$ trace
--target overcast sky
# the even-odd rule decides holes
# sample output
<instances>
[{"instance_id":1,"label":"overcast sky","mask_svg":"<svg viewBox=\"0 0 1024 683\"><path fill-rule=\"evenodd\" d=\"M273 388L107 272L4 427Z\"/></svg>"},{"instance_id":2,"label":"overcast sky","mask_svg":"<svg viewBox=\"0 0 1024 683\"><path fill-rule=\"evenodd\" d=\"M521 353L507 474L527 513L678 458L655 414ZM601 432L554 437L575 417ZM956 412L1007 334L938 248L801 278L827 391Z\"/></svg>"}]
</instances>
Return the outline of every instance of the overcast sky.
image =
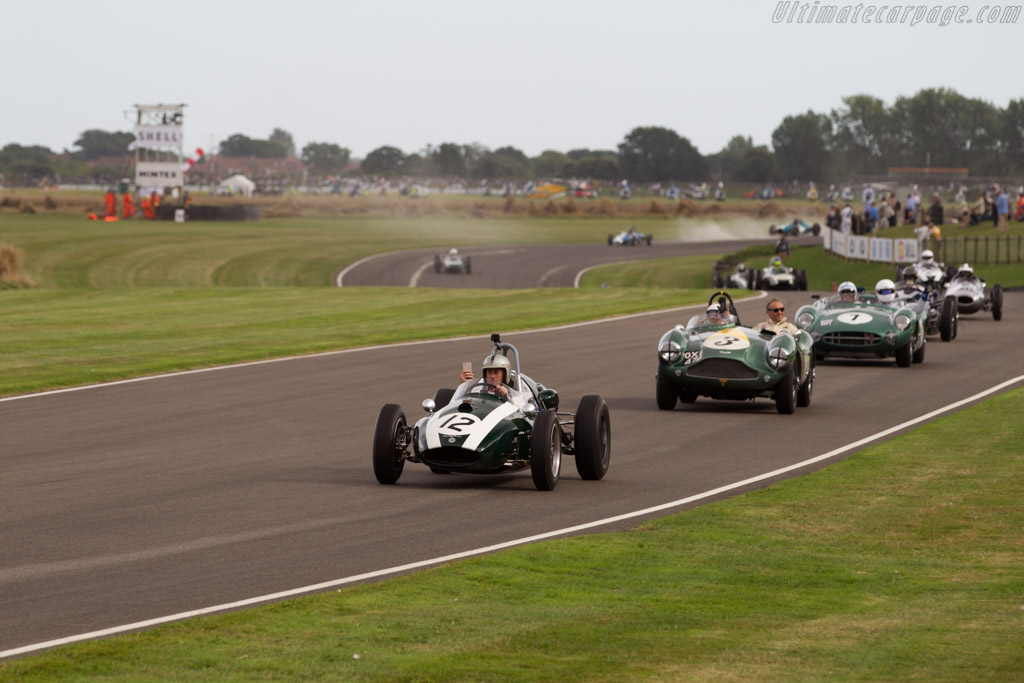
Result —
<instances>
[{"instance_id":1,"label":"overcast sky","mask_svg":"<svg viewBox=\"0 0 1024 683\"><path fill-rule=\"evenodd\" d=\"M360 157L385 144L412 153L443 142L478 143L491 149L511 145L534 157L544 150L613 149L637 126L663 126L685 136L704 154L716 153L737 133L769 146L772 132L786 115L840 108L842 96L867 93L890 103L923 88L946 87L1001 107L1024 94L1019 74L1024 16L1011 23L980 24L976 14L991 1L928 7L965 8L947 27L914 18L913 6L827 2L840 10L831 24L786 21L791 6L772 0L639 0L628 2L558 0L499 3L476 0L290 1L132 3L90 0L9 0L3 10L0 142L69 149L83 130L130 131L133 104L185 103L185 154L238 133L265 139L276 126L292 133L299 151L307 142L335 142ZM886 13L863 21L869 7ZM808 11L825 5L811 0Z\"/></svg>"}]
</instances>

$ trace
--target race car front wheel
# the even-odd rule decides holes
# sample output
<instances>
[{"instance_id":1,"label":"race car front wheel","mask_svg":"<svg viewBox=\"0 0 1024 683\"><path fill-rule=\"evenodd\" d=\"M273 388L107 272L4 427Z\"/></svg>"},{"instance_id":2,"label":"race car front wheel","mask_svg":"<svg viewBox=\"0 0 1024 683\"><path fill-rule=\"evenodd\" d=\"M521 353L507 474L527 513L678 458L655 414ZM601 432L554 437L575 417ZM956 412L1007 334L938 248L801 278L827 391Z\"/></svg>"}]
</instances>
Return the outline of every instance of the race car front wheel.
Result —
<instances>
[{"instance_id":1,"label":"race car front wheel","mask_svg":"<svg viewBox=\"0 0 1024 683\"><path fill-rule=\"evenodd\" d=\"M561 458L561 429L556 412L551 410L547 410L538 414L533 426L531 446L531 472L536 489L543 491L552 491L557 483L560 472Z\"/></svg>"},{"instance_id":2,"label":"race car front wheel","mask_svg":"<svg viewBox=\"0 0 1024 683\"><path fill-rule=\"evenodd\" d=\"M387 404L381 410L375 427L373 447L373 463L374 473L379 483L387 485L395 484L399 478L404 468L407 433L407 426L405 416L400 406L393 404Z\"/></svg>"}]
</instances>

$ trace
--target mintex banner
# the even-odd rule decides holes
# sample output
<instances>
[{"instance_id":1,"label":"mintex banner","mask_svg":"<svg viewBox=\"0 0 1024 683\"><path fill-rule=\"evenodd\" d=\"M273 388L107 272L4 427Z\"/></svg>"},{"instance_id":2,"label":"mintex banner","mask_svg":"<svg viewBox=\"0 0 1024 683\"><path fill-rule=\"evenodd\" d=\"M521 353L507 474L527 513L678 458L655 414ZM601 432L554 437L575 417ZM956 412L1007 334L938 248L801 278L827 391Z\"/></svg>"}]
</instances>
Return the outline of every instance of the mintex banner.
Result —
<instances>
[{"instance_id":1,"label":"mintex banner","mask_svg":"<svg viewBox=\"0 0 1024 683\"><path fill-rule=\"evenodd\" d=\"M182 165L178 162L147 162L137 161L136 166L136 179L135 184L139 186L179 186L183 185Z\"/></svg>"}]
</instances>

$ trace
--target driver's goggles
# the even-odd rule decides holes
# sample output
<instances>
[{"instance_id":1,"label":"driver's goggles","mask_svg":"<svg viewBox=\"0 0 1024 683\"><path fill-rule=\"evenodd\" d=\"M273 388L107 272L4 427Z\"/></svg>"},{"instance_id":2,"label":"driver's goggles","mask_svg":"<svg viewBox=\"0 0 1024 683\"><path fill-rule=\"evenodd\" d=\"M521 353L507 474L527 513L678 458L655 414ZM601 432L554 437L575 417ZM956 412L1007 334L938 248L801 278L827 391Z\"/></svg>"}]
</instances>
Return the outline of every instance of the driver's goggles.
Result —
<instances>
[{"instance_id":1,"label":"driver's goggles","mask_svg":"<svg viewBox=\"0 0 1024 683\"><path fill-rule=\"evenodd\" d=\"M894 289L886 288L878 290L878 294L883 295L887 295L896 293Z\"/></svg>"}]
</instances>

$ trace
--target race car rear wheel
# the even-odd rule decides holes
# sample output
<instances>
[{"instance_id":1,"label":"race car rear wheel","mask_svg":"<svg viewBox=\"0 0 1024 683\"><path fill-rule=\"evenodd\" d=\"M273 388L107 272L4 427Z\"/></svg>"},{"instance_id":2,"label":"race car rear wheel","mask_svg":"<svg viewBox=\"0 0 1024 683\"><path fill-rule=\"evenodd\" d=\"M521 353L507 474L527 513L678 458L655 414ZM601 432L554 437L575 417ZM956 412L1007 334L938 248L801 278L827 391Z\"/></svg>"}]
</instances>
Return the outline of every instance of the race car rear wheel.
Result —
<instances>
[{"instance_id":1,"label":"race car rear wheel","mask_svg":"<svg viewBox=\"0 0 1024 683\"><path fill-rule=\"evenodd\" d=\"M821 228L820 224L816 223L814 223L811 228L810 232L816 237L820 235L821 229Z\"/></svg>"},{"instance_id":2,"label":"race car rear wheel","mask_svg":"<svg viewBox=\"0 0 1024 683\"><path fill-rule=\"evenodd\" d=\"M467 275L471 275L471 259L468 255L465 259L465 271Z\"/></svg>"},{"instance_id":3,"label":"race car rear wheel","mask_svg":"<svg viewBox=\"0 0 1024 683\"><path fill-rule=\"evenodd\" d=\"M940 337L943 342L951 341L955 335L955 327L957 319L958 305L957 300L955 296L948 296L944 298L941 309L939 325Z\"/></svg>"},{"instance_id":4,"label":"race car rear wheel","mask_svg":"<svg viewBox=\"0 0 1024 683\"><path fill-rule=\"evenodd\" d=\"M907 343L895 350L895 356L896 362L899 367L908 367L912 364L913 356L913 352L911 347L912 343L909 340Z\"/></svg>"},{"instance_id":5,"label":"race car rear wheel","mask_svg":"<svg viewBox=\"0 0 1024 683\"><path fill-rule=\"evenodd\" d=\"M645 235L645 239L647 246L651 246L652 245L653 235L649 234Z\"/></svg>"},{"instance_id":6,"label":"race car rear wheel","mask_svg":"<svg viewBox=\"0 0 1024 683\"><path fill-rule=\"evenodd\" d=\"M607 243L610 247L613 244L614 236L610 234L609 234L607 239Z\"/></svg>"},{"instance_id":7,"label":"race car rear wheel","mask_svg":"<svg viewBox=\"0 0 1024 683\"><path fill-rule=\"evenodd\" d=\"M534 484L538 490L547 491L553 490L558 480L561 462L561 430L557 415L554 411L547 410L538 414L533 426L531 448L531 472Z\"/></svg>"},{"instance_id":8,"label":"race car rear wheel","mask_svg":"<svg viewBox=\"0 0 1024 683\"><path fill-rule=\"evenodd\" d=\"M775 402L778 413L783 414L794 414L797 403L797 385L795 377L794 368L790 367L775 388Z\"/></svg>"},{"instance_id":9,"label":"race car rear wheel","mask_svg":"<svg viewBox=\"0 0 1024 683\"><path fill-rule=\"evenodd\" d=\"M659 409L664 410L673 410L679 397L679 392L675 384L665 377L663 373L659 370L657 374L656 397L656 402Z\"/></svg>"},{"instance_id":10,"label":"race car rear wheel","mask_svg":"<svg viewBox=\"0 0 1024 683\"><path fill-rule=\"evenodd\" d=\"M815 377L815 363L814 356L810 355L810 368L806 380L798 389L796 404L799 407L808 407L811 403Z\"/></svg>"},{"instance_id":11,"label":"race car rear wheel","mask_svg":"<svg viewBox=\"0 0 1024 683\"><path fill-rule=\"evenodd\" d=\"M577 470L583 480L601 480L607 471L610 459L610 418L606 402L598 395L586 395L580 400L575 417L575 458Z\"/></svg>"},{"instance_id":12,"label":"race car rear wheel","mask_svg":"<svg viewBox=\"0 0 1024 683\"><path fill-rule=\"evenodd\" d=\"M991 292L992 312L994 321L1000 321L1002 317L1002 302L1003 298L1001 285L998 284L993 286Z\"/></svg>"},{"instance_id":13,"label":"race car rear wheel","mask_svg":"<svg viewBox=\"0 0 1024 683\"><path fill-rule=\"evenodd\" d=\"M441 260L439 256L435 254L434 259L434 269L435 273L439 273L441 269Z\"/></svg>"},{"instance_id":14,"label":"race car rear wheel","mask_svg":"<svg viewBox=\"0 0 1024 683\"><path fill-rule=\"evenodd\" d=\"M806 270L798 270L798 279L799 285L798 289L801 291L806 291L808 287L807 275Z\"/></svg>"},{"instance_id":15,"label":"race car rear wheel","mask_svg":"<svg viewBox=\"0 0 1024 683\"><path fill-rule=\"evenodd\" d=\"M399 478L403 470L405 459L405 443L407 427L405 416L400 406L393 404L386 404L380 411L375 428L373 446L373 463L374 473L379 483L388 485L395 484Z\"/></svg>"}]
</instances>

